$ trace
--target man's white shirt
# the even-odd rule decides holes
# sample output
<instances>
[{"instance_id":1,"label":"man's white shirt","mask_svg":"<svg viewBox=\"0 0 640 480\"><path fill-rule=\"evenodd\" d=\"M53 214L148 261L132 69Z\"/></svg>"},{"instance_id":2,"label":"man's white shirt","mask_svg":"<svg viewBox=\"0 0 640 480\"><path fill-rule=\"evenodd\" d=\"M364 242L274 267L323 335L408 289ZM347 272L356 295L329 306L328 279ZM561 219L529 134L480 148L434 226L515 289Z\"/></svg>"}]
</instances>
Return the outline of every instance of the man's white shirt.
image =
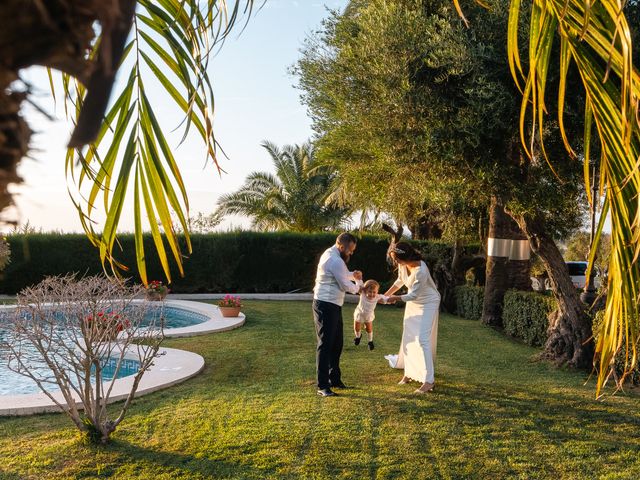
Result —
<instances>
[{"instance_id":1,"label":"man's white shirt","mask_svg":"<svg viewBox=\"0 0 640 480\"><path fill-rule=\"evenodd\" d=\"M362 284L362 280L354 280L353 273L349 271L336 245L324 251L319 261L315 283L314 292L314 299L331 303L340 306L344 303L345 292L355 294L357 294Z\"/></svg>"}]
</instances>

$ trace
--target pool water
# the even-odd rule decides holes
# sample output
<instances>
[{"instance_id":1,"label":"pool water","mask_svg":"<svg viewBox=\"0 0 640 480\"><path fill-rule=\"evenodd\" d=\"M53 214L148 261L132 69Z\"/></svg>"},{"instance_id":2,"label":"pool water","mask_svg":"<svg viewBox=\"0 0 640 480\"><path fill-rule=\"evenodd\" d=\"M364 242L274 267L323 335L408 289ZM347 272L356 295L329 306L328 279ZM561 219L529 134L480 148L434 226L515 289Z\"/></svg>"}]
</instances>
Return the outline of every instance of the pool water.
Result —
<instances>
[{"instance_id":1,"label":"pool water","mask_svg":"<svg viewBox=\"0 0 640 480\"><path fill-rule=\"evenodd\" d=\"M120 370L116 378L120 378L128 376L137 373L140 367L140 363L138 361L129 359L123 359L120 366ZM117 367L118 359L114 358L109 358L103 366L102 371L103 377L108 380L113 378Z\"/></svg>"},{"instance_id":2,"label":"pool water","mask_svg":"<svg viewBox=\"0 0 640 480\"><path fill-rule=\"evenodd\" d=\"M149 310L145 316L146 319L150 322L156 321L156 325L159 324L157 318L161 310L164 314L164 328L179 328L191 326L207 321L208 317L205 315L180 308L169 306L165 306L164 309L158 308Z\"/></svg>"},{"instance_id":3,"label":"pool water","mask_svg":"<svg viewBox=\"0 0 640 480\"><path fill-rule=\"evenodd\" d=\"M159 307L150 310L146 313L144 323L159 325L159 318L161 311L164 316L164 329L188 327L208 320L208 316L180 308L165 306L163 309ZM8 369L7 364L6 352L0 351L0 395L14 395L38 393L41 391L32 380ZM125 359L122 363L117 378L121 378L135 374L139 369L140 365L138 361ZM117 359L109 358L103 366L103 376L105 381L112 380L117 364ZM5 336L0 321L0 340ZM51 386L51 390L55 389Z\"/></svg>"},{"instance_id":4,"label":"pool water","mask_svg":"<svg viewBox=\"0 0 640 480\"><path fill-rule=\"evenodd\" d=\"M42 392L31 379L7 369L6 360L4 357L0 366L0 395L15 395L39 393ZM135 360L124 359L116 378L120 378L135 374L140 369L140 363ZM110 381L114 376L118 360L115 358L109 358L105 363L103 367L103 381ZM55 385L51 385L47 387L49 391L58 390Z\"/></svg>"}]
</instances>

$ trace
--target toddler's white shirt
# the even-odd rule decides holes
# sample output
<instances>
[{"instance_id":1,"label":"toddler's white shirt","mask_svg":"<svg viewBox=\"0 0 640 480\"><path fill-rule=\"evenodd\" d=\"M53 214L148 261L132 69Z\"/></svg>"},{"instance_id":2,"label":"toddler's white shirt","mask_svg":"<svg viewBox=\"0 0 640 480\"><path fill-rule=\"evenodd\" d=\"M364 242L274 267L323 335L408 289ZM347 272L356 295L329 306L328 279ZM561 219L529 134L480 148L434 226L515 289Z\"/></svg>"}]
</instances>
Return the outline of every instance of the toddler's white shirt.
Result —
<instances>
[{"instance_id":1,"label":"toddler's white shirt","mask_svg":"<svg viewBox=\"0 0 640 480\"><path fill-rule=\"evenodd\" d=\"M355 311L355 315L362 315L366 317L373 317L376 306L379 300L382 299L385 304L388 298L383 295L379 294L373 299L369 299L363 291L360 295L360 299Z\"/></svg>"}]
</instances>

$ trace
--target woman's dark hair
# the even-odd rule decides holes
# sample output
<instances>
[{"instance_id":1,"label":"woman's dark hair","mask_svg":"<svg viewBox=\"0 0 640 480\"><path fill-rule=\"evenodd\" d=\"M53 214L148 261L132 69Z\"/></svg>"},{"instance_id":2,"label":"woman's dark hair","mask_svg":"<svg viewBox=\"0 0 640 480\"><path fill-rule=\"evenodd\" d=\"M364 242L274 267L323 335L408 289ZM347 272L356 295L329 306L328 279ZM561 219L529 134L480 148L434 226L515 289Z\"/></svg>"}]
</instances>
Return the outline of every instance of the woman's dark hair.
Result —
<instances>
[{"instance_id":1,"label":"woman's dark hair","mask_svg":"<svg viewBox=\"0 0 640 480\"><path fill-rule=\"evenodd\" d=\"M388 258L392 260L396 264L391 255L393 252L395 259L407 262L412 261L424 261L422 255L411 245L407 242L399 242L397 243L392 243L389 248L388 253Z\"/></svg>"}]
</instances>

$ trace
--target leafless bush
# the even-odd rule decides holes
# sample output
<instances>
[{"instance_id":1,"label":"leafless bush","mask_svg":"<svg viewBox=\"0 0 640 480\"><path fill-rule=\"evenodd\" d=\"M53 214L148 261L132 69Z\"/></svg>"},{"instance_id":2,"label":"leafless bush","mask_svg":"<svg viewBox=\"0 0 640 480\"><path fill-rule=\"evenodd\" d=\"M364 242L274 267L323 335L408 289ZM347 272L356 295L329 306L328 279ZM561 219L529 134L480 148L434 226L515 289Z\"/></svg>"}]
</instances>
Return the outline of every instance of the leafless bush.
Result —
<instances>
[{"instance_id":1,"label":"leafless bush","mask_svg":"<svg viewBox=\"0 0 640 480\"><path fill-rule=\"evenodd\" d=\"M86 277L78 280L73 276L49 277L36 286L25 289L18 296L18 307L6 319L7 335L2 348L8 352L8 365L10 369L33 380L44 393L70 417L76 426L94 442L106 442L126 414L143 375L153 364L163 337L163 318L162 303L144 301L144 287L125 285L103 276ZM115 380L123 367L125 359L134 359L140 364L127 398L111 419L107 410L107 404L113 389ZM107 362L116 367L112 377L104 375ZM144 317L151 307L155 309L151 319Z\"/></svg>"}]
</instances>

